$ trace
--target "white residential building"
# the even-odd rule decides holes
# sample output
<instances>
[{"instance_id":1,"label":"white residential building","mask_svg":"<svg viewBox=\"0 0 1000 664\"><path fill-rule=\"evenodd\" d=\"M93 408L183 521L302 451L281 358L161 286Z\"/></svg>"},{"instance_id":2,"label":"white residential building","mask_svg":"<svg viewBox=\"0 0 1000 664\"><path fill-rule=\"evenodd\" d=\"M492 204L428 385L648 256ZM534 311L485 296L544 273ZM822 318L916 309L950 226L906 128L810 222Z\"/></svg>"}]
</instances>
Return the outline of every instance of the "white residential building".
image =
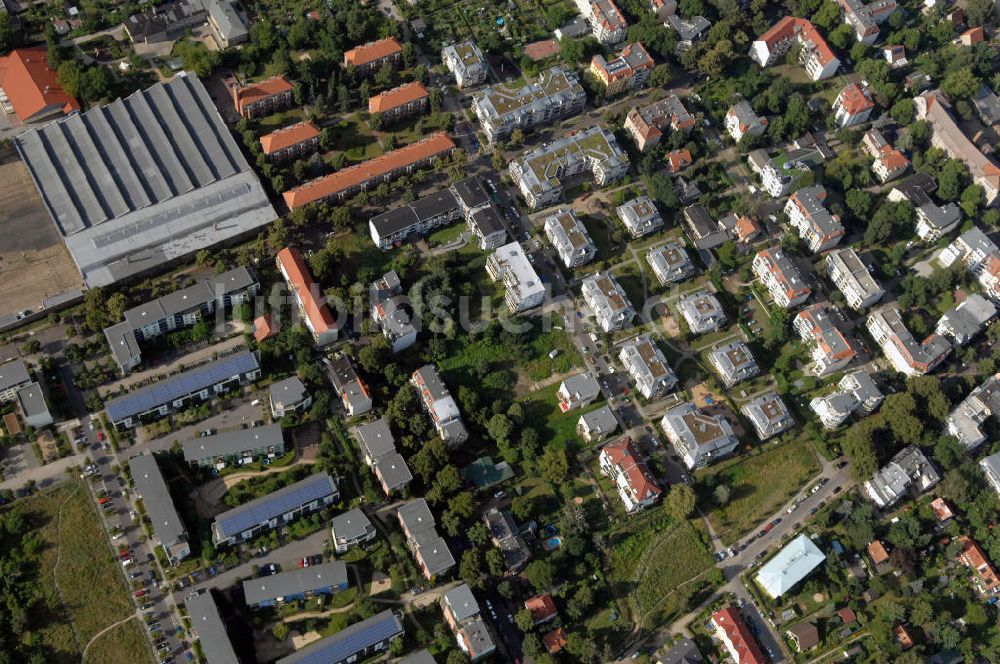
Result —
<instances>
[{"instance_id":1,"label":"white residential building","mask_svg":"<svg viewBox=\"0 0 1000 664\"><path fill-rule=\"evenodd\" d=\"M611 332L631 326L636 313L630 302L624 290L615 278L609 273L595 275L584 280L581 286L581 291L584 299L594 316L598 324L604 332Z\"/></svg>"},{"instance_id":2,"label":"white residential building","mask_svg":"<svg viewBox=\"0 0 1000 664\"><path fill-rule=\"evenodd\" d=\"M969 451L973 451L987 440L987 435L983 428L983 424L990 418L1000 413L1000 375L993 375L975 389L951 412L946 421L945 433L955 437Z\"/></svg>"},{"instance_id":3,"label":"white residential building","mask_svg":"<svg viewBox=\"0 0 1000 664\"><path fill-rule=\"evenodd\" d=\"M730 388L741 382L757 376L760 370L747 344L741 341L735 341L715 347L708 355L709 361L718 373L724 384Z\"/></svg>"},{"instance_id":4,"label":"white residential building","mask_svg":"<svg viewBox=\"0 0 1000 664\"><path fill-rule=\"evenodd\" d=\"M908 201L915 207L917 219L916 233L924 242L934 242L956 228L961 220L961 212L954 203L938 204L930 196L937 188L937 184L933 177L926 173L920 172L895 185L890 191L887 199L894 202Z\"/></svg>"},{"instance_id":5,"label":"white residential building","mask_svg":"<svg viewBox=\"0 0 1000 664\"><path fill-rule=\"evenodd\" d=\"M624 40L627 34L628 23L619 9L612 0L576 0L577 8L590 25L595 39L602 44L609 45L616 44Z\"/></svg>"},{"instance_id":6,"label":"white residential building","mask_svg":"<svg viewBox=\"0 0 1000 664\"><path fill-rule=\"evenodd\" d=\"M983 458L979 463L984 473L984 477L996 493L1000 495L1000 452Z\"/></svg>"},{"instance_id":7,"label":"white residential building","mask_svg":"<svg viewBox=\"0 0 1000 664\"><path fill-rule=\"evenodd\" d=\"M478 85L486 80L488 71L485 56L476 44L472 41L466 41L461 43L448 45L442 50L442 60L455 79L457 85L461 90Z\"/></svg>"},{"instance_id":8,"label":"white residential building","mask_svg":"<svg viewBox=\"0 0 1000 664\"><path fill-rule=\"evenodd\" d=\"M715 416L702 412L692 403L688 402L669 410L661 420L660 424L666 436L688 469L705 466L735 451L739 442L729 422L722 415Z\"/></svg>"},{"instance_id":9,"label":"white residential building","mask_svg":"<svg viewBox=\"0 0 1000 664\"><path fill-rule=\"evenodd\" d=\"M863 488L868 497L880 508L884 509L893 505L909 492L915 495L919 495L936 485L941 478L939 473L918 447L911 445L896 454L888 464L882 468L869 480L864 483Z\"/></svg>"},{"instance_id":10,"label":"white residential building","mask_svg":"<svg viewBox=\"0 0 1000 664\"><path fill-rule=\"evenodd\" d=\"M884 296L885 291L873 277L853 248L846 248L831 252L824 260L826 275L845 298L849 306L856 311L861 311L877 303Z\"/></svg>"},{"instance_id":11,"label":"white residential building","mask_svg":"<svg viewBox=\"0 0 1000 664\"><path fill-rule=\"evenodd\" d=\"M717 330L726 325L727 319L721 304L714 294L706 290L701 290L681 298L677 303L677 308L693 334L702 334Z\"/></svg>"},{"instance_id":12,"label":"white residential building","mask_svg":"<svg viewBox=\"0 0 1000 664\"><path fill-rule=\"evenodd\" d=\"M741 100L728 110L725 120L726 130L734 140L738 142L745 136L760 136L765 132L768 126L767 119L756 114L747 100Z\"/></svg>"},{"instance_id":13,"label":"white residential building","mask_svg":"<svg viewBox=\"0 0 1000 664\"><path fill-rule=\"evenodd\" d=\"M661 285L666 285L683 281L694 274L695 268L684 246L679 242L669 242L666 244L651 248L646 256L647 262Z\"/></svg>"},{"instance_id":14,"label":"white residential building","mask_svg":"<svg viewBox=\"0 0 1000 664\"><path fill-rule=\"evenodd\" d=\"M649 336L641 335L624 343L621 347L619 356L624 366L635 382L635 389L647 400L653 399L663 396L675 387L677 378L659 347L655 344Z\"/></svg>"},{"instance_id":15,"label":"white residential building","mask_svg":"<svg viewBox=\"0 0 1000 664\"><path fill-rule=\"evenodd\" d=\"M599 456L599 463L602 473L612 479L628 513L632 513L652 505L658 500L662 492L648 468L638 456L630 438L625 436L604 445Z\"/></svg>"},{"instance_id":16,"label":"white residential building","mask_svg":"<svg viewBox=\"0 0 1000 664\"><path fill-rule=\"evenodd\" d=\"M409 382L417 389L425 409L430 417L439 436L449 448L456 448L468 439L468 432L463 422L456 402L434 365L428 364L414 371Z\"/></svg>"},{"instance_id":17,"label":"white residential building","mask_svg":"<svg viewBox=\"0 0 1000 664\"><path fill-rule=\"evenodd\" d=\"M798 59L814 82L834 76L841 63L809 20L786 15L753 42L749 55L762 67L768 67L778 62L792 46L800 46Z\"/></svg>"},{"instance_id":18,"label":"white residential building","mask_svg":"<svg viewBox=\"0 0 1000 664\"><path fill-rule=\"evenodd\" d=\"M597 248L584 225L571 208L561 208L544 218L544 231L563 264L570 269L578 267L590 262L596 256Z\"/></svg>"},{"instance_id":19,"label":"white residential building","mask_svg":"<svg viewBox=\"0 0 1000 664\"><path fill-rule=\"evenodd\" d=\"M879 24L887 20L897 8L897 0L875 0L867 5L861 0L838 0L843 16L844 22L854 30L857 41L869 45L875 42L880 32Z\"/></svg>"},{"instance_id":20,"label":"white residential building","mask_svg":"<svg viewBox=\"0 0 1000 664\"><path fill-rule=\"evenodd\" d=\"M792 226L797 230L799 236L813 253L820 253L834 248L846 233L837 216L830 213L823 205L827 195L824 187L818 184L798 190L789 197L784 209Z\"/></svg>"},{"instance_id":21,"label":"white residential building","mask_svg":"<svg viewBox=\"0 0 1000 664\"><path fill-rule=\"evenodd\" d=\"M816 376L825 376L845 368L856 355L855 348L846 335L837 327L828 307L821 304L815 304L800 311L793 320L793 328L809 349L812 360L811 367L806 368Z\"/></svg>"},{"instance_id":22,"label":"white residential building","mask_svg":"<svg viewBox=\"0 0 1000 664\"><path fill-rule=\"evenodd\" d=\"M785 309L793 308L805 302L811 294L811 289L805 283L798 268L788 256L779 248L769 248L758 252L752 263L753 272L768 291L777 305Z\"/></svg>"},{"instance_id":23,"label":"white residential building","mask_svg":"<svg viewBox=\"0 0 1000 664\"><path fill-rule=\"evenodd\" d=\"M866 122L875 106L866 87L857 83L848 83L840 92L834 101L833 108L837 125L842 128L859 124Z\"/></svg>"},{"instance_id":24,"label":"white residential building","mask_svg":"<svg viewBox=\"0 0 1000 664\"><path fill-rule=\"evenodd\" d=\"M526 129L580 113L587 98L585 92L573 73L562 67L557 66L540 73L537 79L521 85L499 84L490 86L474 95L472 105L483 131L490 142L509 137L515 128Z\"/></svg>"},{"instance_id":25,"label":"white residential building","mask_svg":"<svg viewBox=\"0 0 1000 664\"><path fill-rule=\"evenodd\" d=\"M753 425L758 437L762 442L793 427L795 422L782 399L774 392L768 392L750 401L742 406L740 411Z\"/></svg>"},{"instance_id":26,"label":"white residential building","mask_svg":"<svg viewBox=\"0 0 1000 664\"><path fill-rule=\"evenodd\" d=\"M952 352L952 346L945 338L935 333L918 343L906 326L898 310L895 305L886 305L874 311L869 315L866 325L875 342L881 346L886 357L896 370L907 375L922 375L930 372Z\"/></svg>"},{"instance_id":27,"label":"white residential building","mask_svg":"<svg viewBox=\"0 0 1000 664\"><path fill-rule=\"evenodd\" d=\"M884 397L876 384L869 374L863 370L859 369L843 375L835 392L822 397L816 397L810 401L810 407L820 419L825 428L832 430L840 426L854 411L861 415L869 415L879 407Z\"/></svg>"},{"instance_id":28,"label":"white residential building","mask_svg":"<svg viewBox=\"0 0 1000 664\"><path fill-rule=\"evenodd\" d=\"M949 267L957 262L964 264L969 273L975 276L987 297L994 302L1000 302L1000 250L986 234L978 228L973 228L961 235L950 245L940 253L938 259L945 267Z\"/></svg>"},{"instance_id":29,"label":"white residential building","mask_svg":"<svg viewBox=\"0 0 1000 664\"><path fill-rule=\"evenodd\" d=\"M563 380L557 393L561 412L584 406L592 402L600 396L600 386L596 378L588 372L583 372L569 376Z\"/></svg>"},{"instance_id":30,"label":"white residential building","mask_svg":"<svg viewBox=\"0 0 1000 664\"><path fill-rule=\"evenodd\" d=\"M956 346L964 346L985 329L988 324L997 316L997 310L993 303L977 293L973 293L957 306L945 312L939 320L935 328L937 334L950 338Z\"/></svg>"},{"instance_id":31,"label":"white residential building","mask_svg":"<svg viewBox=\"0 0 1000 664\"><path fill-rule=\"evenodd\" d=\"M606 405L598 409L584 414L579 419L576 428L577 433L587 442L596 442L614 433L618 427L618 421L610 406Z\"/></svg>"},{"instance_id":32,"label":"white residential building","mask_svg":"<svg viewBox=\"0 0 1000 664\"><path fill-rule=\"evenodd\" d=\"M647 196L640 196L616 208L616 214L634 239L656 232L664 227L664 222L658 210L652 200Z\"/></svg>"},{"instance_id":33,"label":"white residential building","mask_svg":"<svg viewBox=\"0 0 1000 664\"><path fill-rule=\"evenodd\" d=\"M545 295L545 288L520 244L514 241L495 250L487 260L486 270L493 281L502 283L505 289L505 301L510 312L515 313L527 310L541 305Z\"/></svg>"},{"instance_id":34,"label":"white residential building","mask_svg":"<svg viewBox=\"0 0 1000 664\"><path fill-rule=\"evenodd\" d=\"M526 203L534 210L558 202L563 196L563 180L579 174L590 172L596 185L601 186L625 177L629 167L628 157L619 147L613 134L602 127L594 126L537 148L518 157L509 164L508 170Z\"/></svg>"}]
</instances>

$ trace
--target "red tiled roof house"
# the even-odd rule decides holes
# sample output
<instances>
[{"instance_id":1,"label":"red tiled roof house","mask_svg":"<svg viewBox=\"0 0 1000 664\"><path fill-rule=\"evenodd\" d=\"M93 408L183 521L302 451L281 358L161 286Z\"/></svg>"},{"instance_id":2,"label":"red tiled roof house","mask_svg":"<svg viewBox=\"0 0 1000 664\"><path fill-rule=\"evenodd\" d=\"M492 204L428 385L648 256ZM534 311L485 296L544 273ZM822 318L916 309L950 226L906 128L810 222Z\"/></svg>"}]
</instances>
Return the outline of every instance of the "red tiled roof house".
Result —
<instances>
[{"instance_id":1,"label":"red tiled roof house","mask_svg":"<svg viewBox=\"0 0 1000 664\"><path fill-rule=\"evenodd\" d=\"M286 247L277 253L276 264L292 294L306 326L318 347L329 345L337 340L338 332L332 312L327 305L318 285L314 280L301 253L295 247Z\"/></svg>"},{"instance_id":2,"label":"red tiled roof house","mask_svg":"<svg viewBox=\"0 0 1000 664\"><path fill-rule=\"evenodd\" d=\"M232 90L234 106L237 113L244 118L252 119L262 117L292 105L293 97L293 85L283 76L275 76L258 83L243 85L233 85Z\"/></svg>"},{"instance_id":3,"label":"red tiled roof house","mask_svg":"<svg viewBox=\"0 0 1000 664\"><path fill-rule=\"evenodd\" d=\"M13 113L24 123L36 122L80 110L79 102L62 88L58 81L57 73L47 65L47 50L43 47L33 47L14 50L0 59L0 105L5 113Z\"/></svg>"},{"instance_id":4,"label":"red tiled roof house","mask_svg":"<svg viewBox=\"0 0 1000 664\"><path fill-rule=\"evenodd\" d=\"M737 664L764 664L767 660L749 629L735 607L731 606L713 613L711 623L715 628L716 636L721 640L732 659Z\"/></svg>"},{"instance_id":5,"label":"red tiled roof house","mask_svg":"<svg viewBox=\"0 0 1000 664\"><path fill-rule=\"evenodd\" d=\"M401 60L402 48L399 42L393 36L364 44L345 52L343 63L345 67L353 67L359 76L367 76L378 71L386 62L396 68Z\"/></svg>"},{"instance_id":6,"label":"red tiled roof house","mask_svg":"<svg viewBox=\"0 0 1000 664\"><path fill-rule=\"evenodd\" d=\"M639 511L655 503L663 491L656 483L649 470L637 455L629 437L625 436L606 444L602 449L599 458L601 472L613 480L627 512Z\"/></svg>"},{"instance_id":7,"label":"red tiled roof house","mask_svg":"<svg viewBox=\"0 0 1000 664\"><path fill-rule=\"evenodd\" d=\"M429 107L429 93L419 81L402 85L369 98L368 108L369 114L380 113L384 124L426 112Z\"/></svg>"},{"instance_id":8,"label":"red tiled roof house","mask_svg":"<svg viewBox=\"0 0 1000 664\"><path fill-rule=\"evenodd\" d=\"M277 130L265 135L260 138L260 143L264 153L272 162L279 162L291 160L310 155L319 149L319 141L320 131L312 122L304 121Z\"/></svg>"}]
</instances>

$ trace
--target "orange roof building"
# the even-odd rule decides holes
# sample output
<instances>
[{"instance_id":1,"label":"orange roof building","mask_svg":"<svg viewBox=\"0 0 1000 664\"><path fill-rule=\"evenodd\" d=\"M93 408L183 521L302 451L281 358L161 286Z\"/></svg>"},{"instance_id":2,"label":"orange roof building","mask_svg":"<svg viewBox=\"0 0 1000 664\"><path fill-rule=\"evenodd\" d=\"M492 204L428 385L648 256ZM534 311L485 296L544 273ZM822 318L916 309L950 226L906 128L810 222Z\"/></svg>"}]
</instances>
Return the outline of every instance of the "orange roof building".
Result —
<instances>
[{"instance_id":1,"label":"orange roof building","mask_svg":"<svg viewBox=\"0 0 1000 664\"><path fill-rule=\"evenodd\" d=\"M973 540L966 536L960 536L959 541L964 548L958 557L959 562L974 571L976 587L981 594L995 594L1000 587L1000 581L993 566L986 557L980 546Z\"/></svg>"},{"instance_id":2,"label":"orange roof building","mask_svg":"<svg viewBox=\"0 0 1000 664\"><path fill-rule=\"evenodd\" d=\"M254 84L233 86L232 92L235 109L240 116L247 118L256 118L264 116L291 105L293 94L293 86L285 77L279 75Z\"/></svg>"},{"instance_id":3,"label":"orange roof building","mask_svg":"<svg viewBox=\"0 0 1000 664\"><path fill-rule=\"evenodd\" d=\"M833 76L839 67L840 62L823 38L810 21L797 17L785 16L754 41L749 55L763 67L768 67L774 64L796 43L802 47L799 57L800 62L814 81L822 80Z\"/></svg>"},{"instance_id":4,"label":"orange roof building","mask_svg":"<svg viewBox=\"0 0 1000 664\"><path fill-rule=\"evenodd\" d=\"M866 89L857 83L849 83L841 91L835 100L833 107L838 126L845 127L863 123L868 119L875 105Z\"/></svg>"},{"instance_id":5,"label":"orange roof building","mask_svg":"<svg viewBox=\"0 0 1000 664\"><path fill-rule=\"evenodd\" d=\"M378 113L382 114L384 120L394 120L425 112L429 106L429 95L427 90L419 81L402 85L369 98L368 109L371 114Z\"/></svg>"},{"instance_id":6,"label":"orange roof building","mask_svg":"<svg viewBox=\"0 0 1000 664\"><path fill-rule=\"evenodd\" d=\"M884 546L880 540L873 540L868 546L868 553L873 563L877 566L888 562L889 556Z\"/></svg>"},{"instance_id":7,"label":"orange roof building","mask_svg":"<svg viewBox=\"0 0 1000 664\"><path fill-rule=\"evenodd\" d=\"M366 75L379 69L385 62L395 66L401 60L402 48L399 42L394 37L389 37L358 46L344 53L344 66L352 66L359 74Z\"/></svg>"},{"instance_id":8,"label":"orange roof building","mask_svg":"<svg viewBox=\"0 0 1000 664\"><path fill-rule=\"evenodd\" d=\"M304 121L277 130L265 135L260 138L260 143L265 155L275 161L293 158L306 154L310 154L318 149L320 132L318 128L310 121Z\"/></svg>"},{"instance_id":9,"label":"orange roof building","mask_svg":"<svg viewBox=\"0 0 1000 664\"><path fill-rule=\"evenodd\" d=\"M333 200L339 201L381 182L388 182L429 164L436 158L448 156L457 146L445 133L441 132L419 141L372 159L311 181L283 193L284 200L291 210L315 202Z\"/></svg>"},{"instance_id":10,"label":"orange roof building","mask_svg":"<svg viewBox=\"0 0 1000 664\"><path fill-rule=\"evenodd\" d=\"M294 297L301 315L317 346L323 347L337 340L338 332L333 315L325 301L318 284L314 280L301 253L295 247L286 247L277 253L276 264Z\"/></svg>"},{"instance_id":11,"label":"orange roof building","mask_svg":"<svg viewBox=\"0 0 1000 664\"><path fill-rule=\"evenodd\" d=\"M899 624L894 627L893 632L894 638L899 645L902 651L906 651L914 645L913 639L903 624Z\"/></svg>"},{"instance_id":12,"label":"orange roof building","mask_svg":"<svg viewBox=\"0 0 1000 664\"><path fill-rule=\"evenodd\" d=\"M606 95L612 96L626 90L639 88L645 85L654 66L654 62L648 52L640 42L635 42L624 47L620 54L614 59L609 62L600 54L593 55L589 71L606 89Z\"/></svg>"},{"instance_id":13,"label":"orange roof building","mask_svg":"<svg viewBox=\"0 0 1000 664\"><path fill-rule=\"evenodd\" d=\"M930 504L939 522L944 522L953 518L954 514L947 501L946 501L941 497L936 497Z\"/></svg>"},{"instance_id":14,"label":"orange roof building","mask_svg":"<svg viewBox=\"0 0 1000 664\"><path fill-rule=\"evenodd\" d=\"M691 165L693 161L692 156L689 150L685 148L677 150L674 150L668 153L668 160L670 172L675 174L680 172L685 168Z\"/></svg>"},{"instance_id":15,"label":"orange roof building","mask_svg":"<svg viewBox=\"0 0 1000 664\"><path fill-rule=\"evenodd\" d=\"M271 314L266 314L259 317L254 320L253 329L254 339L259 343L276 335L278 331Z\"/></svg>"},{"instance_id":16,"label":"orange roof building","mask_svg":"<svg viewBox=\"0 0 1000 664\"><path fill-rule=\"evenodd\" d=\"M80 103L66 92L58 82L57 73L48 66L46 49L42 47L15 49L0 59L0 91L7 100L0 100L6 113L13 112L22 122L29 123L67 114L80 110Z\"/></svg>"},{"instance_id":17,"label":"orange roof building","mask_svg":"<svg viewBox=\"0 0 1000 664\"><path fill-rule=\"evenodd\" d=\"M984 41L985 37L984 29L981 25L970 29L963 33L958 39L959 43L966 46L972 46Z\"/></svg>"},{"instance_id":18,"label":"orange roof building","mask_svg":"<svg viewBox=\"0 0 1000 664\"><path fill-rule=\"evenodd\" d=\"M524 607L529 610L536 625L542 623L550 621L556 618L558 614L552 597L548 592L525 600Z\"/></svg>"},{"instance_id":19,"label":"orange roof building","mask_svg":"<svg viewBox=\"0 0 1000 664\"><path fill-rule=\"evenodd\" d=\"M543 643L545 644L547 651L551 654L555 654L561 651L567 644L567 639L564 631L561 627L547 633L543 637Z\"/></svg>"},{"instance_id":20,"label":"orange roof building","mask_svg":"<svg viewBox=\"0 0 1000 664\"><path fill-rule=\"evenodd\" d=\"M748 243L752 241L761 234L763 230L760 224L755 218L747 216L738 216L735 228L738 240L744 243Z\"/></svg>"},{"instance_id":21,"label":"orange roof building","mask_svg":"<svg viewBox=\"0 0 1000 664\"><path fill-rule=\"evenodd\" d=\"M613 480L627 512L631 513L654 504L662 494L662 490L658 485L643 461L638 457L630 437L624 436L604 445L599 455L599 462L602 473Z\"/></svg>"}]
</instances>

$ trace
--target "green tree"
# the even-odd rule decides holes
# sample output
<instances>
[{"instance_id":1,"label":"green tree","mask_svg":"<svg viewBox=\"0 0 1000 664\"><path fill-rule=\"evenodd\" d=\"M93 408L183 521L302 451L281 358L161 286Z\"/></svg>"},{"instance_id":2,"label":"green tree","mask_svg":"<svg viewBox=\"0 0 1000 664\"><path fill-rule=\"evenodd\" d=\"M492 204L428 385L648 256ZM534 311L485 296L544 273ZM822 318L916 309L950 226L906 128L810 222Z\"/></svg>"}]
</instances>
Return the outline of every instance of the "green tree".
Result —
<instances>
[{"instance_id":1,"label":"green tree","mask_svg":"<svg viewBox=\"0 0 1000 664\"><path fill-rule=\"evenodd\" d=\"M915 115L915 109L912 99L901 99L892 105L890 113L894 120L901 125L908 125L913 122Z\"/></svg>"},{"instance_id":2,"label":"green tree","mask_svg":"<svg viewBox=\"0 0 1000 664\"><path fill-rule=\"evenodd\" d=\"M665 87L670 83L672 76L670 68L668 64L656 65L650 75L649 82L651 86L658 87Z\"/></svg>"},{"instance_id":3,"label":"green tree","mask_svg":"<svg viewBox=\"0 0 1000 664\"><path fill-rule=\"evenodd\" d=\"M953 103L960 99L968 101L976 96L980 83L970 68L958 67L946 74L941 84L941 89Z\"/></svg>"},{"instance_id":4,"label":"green tree","mask_svg":"<svg viewBox=\"0 0 1000 664\"><path fill-rule=\"evenodd\" d=\"M694 509L696 500L694 492L688 485L682 483L680 484L674 484L670 489L664 501L665 511L669 514L671 518L678 521L686 519Z\"/></svg>"},{"instance_id":5,"label":"green tree","mask_svg":"<svg viewBox=\"0 0 1000 664\"><path fill-rule=\"evenodd\" d=\"M514 615L515 624L521 632L526 634L532 632L534 628L534 620L530 611L525 608L523 608Z\"/></svg>"},{"instance_id":6,"label":"green tree","mask_svg":"<svg viewBox=\"0 0 1000 664\"><path fill-rule=\"evenodd\" d=\"M99 332L105 328L109 322L107 318L107 310L105 306L105 299L103 290L99 287L86 290L84 296L84 314L86 326L93 332Z\"/></svg>"},{"instance_id":7,"label":"green tree","mask_svg":"<svg viewBox=\"0 0 1000 664\"><path fill-rule=\"evenodd\" d=\"M459 569L459 576L472 588L479 590L485 589L485 583L482 557L479 549L472 548L463 552L460 562Z\"/></svg>"},{"instance_id":8,"label":"green tree","mask_svg":"<svg viewBox=\"0 0 1000 664\"><path fill-rule=\"evenodd\" d=\"M982 187L977 184L971 184L964 189L962 193L959 205L967 218L974 219L978 217L980 211L985 204L985 195Z\"/></svg>"},{"instance_id":9,"label":"green tree","mask_svg":"<svg viewBox=\"0 0 1000 664\"><path fill-rule=\"evenodd\" d=\"M559 485L565 480L569 466L567 457L564 449L560 447L554 447L550 446L545 449L540 460L541 467L540 472L545 479L555 485Z\"/></svg>"},{"instance_id":10,"label":"green tree","mask_svg":"<svg viewBox=\"0 0 1000 664\"><path fill-rule=\"evenodd\" d=\"M370 114L368 123L370 128L374 131L380 131L382 127L383 123L383 115L378 112Z\"/></svg>"},{"instance_id":11,"label":"green tree","mask_svg":"<svg viewBox=\"0 0 1000 664\"><path fill-rule=\"evenodd\" d=\"M524 575L538 592L543 592L549 589L554 583L554 570L551 563L547 560L534 560L527 565L524 570Z\"/></svg>"}]
</instances>

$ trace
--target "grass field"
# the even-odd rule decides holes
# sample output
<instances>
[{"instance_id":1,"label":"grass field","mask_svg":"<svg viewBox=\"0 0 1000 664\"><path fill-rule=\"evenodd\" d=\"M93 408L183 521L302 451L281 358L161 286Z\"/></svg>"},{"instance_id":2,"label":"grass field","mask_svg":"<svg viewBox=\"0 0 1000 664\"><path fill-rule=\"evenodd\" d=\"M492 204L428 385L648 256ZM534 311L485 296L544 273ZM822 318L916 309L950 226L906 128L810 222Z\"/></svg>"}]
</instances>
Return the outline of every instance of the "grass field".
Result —
<instances>
[{"instance_id":1,"label":"grass field","mask_svg":"<svg viewBox=\"0 0 1000 664\"><path fill-rule=\"evenodd\" d=\"M730 500L727 505L713 509L708 516L716 532L724 542L731 543L759 524L795 494L806 481L821 469L812 446L800 439L790 443L770 449L760 454L740 458L711 467L702 472L702 479L707 475L716 475L717 484L726 484L730 489Z\"/></svg>"},{"instance_id":2,"label":"grass field","mask_svg":"<svg viewBox=\"0 0 1000 664\"><path fill-rule=\"evenodd\" d=\"M543 441L557 441L561 443L567 443L569 449L575 449L584 443L576 433L576 425L581 415L606 405L603 400L589 405L582 409L575 409L564 413L560 411L556 394L559 388L560 383L556 383L531 393L522 401L526 421L532 423L539 433Z\"/></svg>"},{"instance_id":3,"label":"grass field","mask_svg":"<svg viewBox=\"0 0 1000 664\"><path fill-rule=\"evenodd\" d=\"M344 152L348 163L356 163L370 159L382 154L382 149L370 128L361 117L359 113L353 113L342 118L332 125L336 150Z\"/></svg>"},{"instance_id":4,"label":"grass field","mask_svg":"<svg viewBox=\"0 0 1000 664\"><path fill-rule=\"evenodd\" d=\"M646 552L638 566L634 596L637 605L642 615L655 610L672 590L707 570L712 564L712 558L698 534L689 522L685 521L659 538Z\"/></svg>"},{"instance_id":5,"label":"grass field","mask_svg":"<svg viewBox=\"0 0 1000 664\"><path fill-rule=\"evenodd\" d=\"M12 509L19 510L31 525L42 546L39 582L50 607L57 607L65 597L64 611L31 626L36 637L52 647L52 662L79 662L81 649L101 630L129 616L133 610L124 581L106 539L94 506L82 482L75 481L17 503ZM86 662L115 663L149 662L142 640L142 634L136 624L132 630L125 628L111 630L93 644Z\"/></svg>"}]
</instances>

